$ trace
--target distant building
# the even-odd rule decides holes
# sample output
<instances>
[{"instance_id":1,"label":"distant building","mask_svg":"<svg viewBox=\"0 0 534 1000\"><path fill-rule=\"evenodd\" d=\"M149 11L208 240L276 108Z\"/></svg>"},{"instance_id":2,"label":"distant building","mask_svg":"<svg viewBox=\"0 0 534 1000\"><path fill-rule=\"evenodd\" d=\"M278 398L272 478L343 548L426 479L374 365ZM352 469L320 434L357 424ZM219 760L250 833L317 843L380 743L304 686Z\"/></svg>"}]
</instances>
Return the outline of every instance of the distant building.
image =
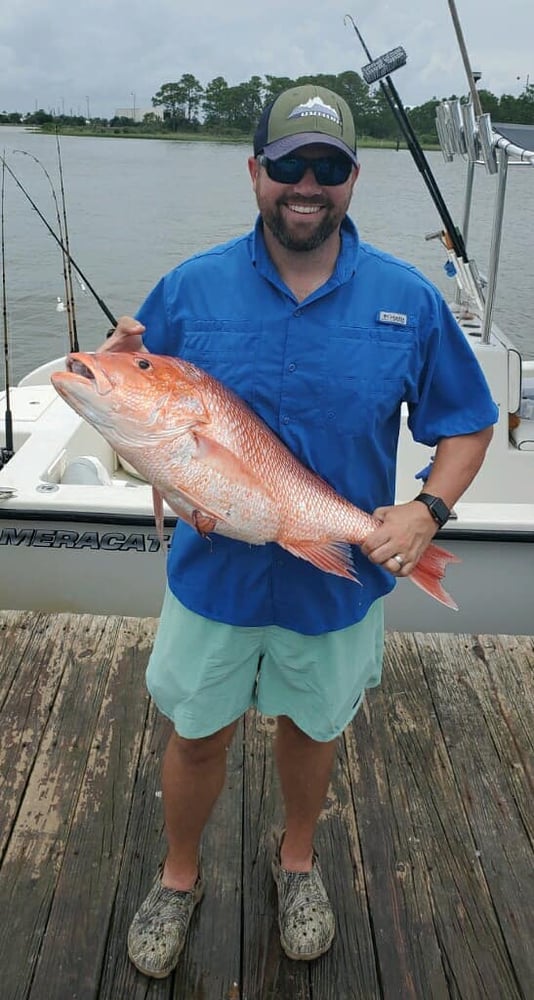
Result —
<instances>
[{"instance_id":1,"label":"distant building","mask_svg":"<svg viewBox=\"0 0 534 1000\"><path fill-rule=\"evenodd\" d=\"M163 121L163 109L159 107L140 108L132 106L124 108L119 108L115 110L115 117L127 118L138 123L142 123L146 114L151 114Z\"/></svg>"}]
</instances>

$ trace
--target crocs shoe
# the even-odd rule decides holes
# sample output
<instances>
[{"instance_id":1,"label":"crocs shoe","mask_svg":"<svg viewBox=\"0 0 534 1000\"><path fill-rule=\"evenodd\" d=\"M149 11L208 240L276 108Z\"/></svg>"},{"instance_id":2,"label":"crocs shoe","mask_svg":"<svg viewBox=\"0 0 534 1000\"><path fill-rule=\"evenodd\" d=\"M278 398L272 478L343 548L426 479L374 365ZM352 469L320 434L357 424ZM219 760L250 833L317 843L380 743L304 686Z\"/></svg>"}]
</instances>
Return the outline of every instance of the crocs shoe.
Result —
<instances>
[{"instance_id":1,"label":"crocs shoe","mask_svg":"<svg viewBox=\"0 0 534 1000\"><path fill-rule=\"evenodd\" d=\"M275 851L272 863L272 869L278 892L278 919L282 949L290 959L309 961L317 958L330 949L335 933L335 918L323 883L317 855L314 850L312 868L310 872L294 872L283 869L280 863L280 849L281 837L278 833L275 840Z\"/></svg>"},{"instance_id":2,"label":"crocs shoe","mask_svg":"<svg viewBox=\"0 0 534 1000\"><path fill-rule=\"evenodd\" d=\"M204 887L199 875L193 889L186 891L173 890L162 885L160 869L151 890L132 921L128 935L128 955L133 964L142 974L155 978L166 978L175 967L185 944L189 924L195 908L203 895Z\"/></svg>"}]
</instances>

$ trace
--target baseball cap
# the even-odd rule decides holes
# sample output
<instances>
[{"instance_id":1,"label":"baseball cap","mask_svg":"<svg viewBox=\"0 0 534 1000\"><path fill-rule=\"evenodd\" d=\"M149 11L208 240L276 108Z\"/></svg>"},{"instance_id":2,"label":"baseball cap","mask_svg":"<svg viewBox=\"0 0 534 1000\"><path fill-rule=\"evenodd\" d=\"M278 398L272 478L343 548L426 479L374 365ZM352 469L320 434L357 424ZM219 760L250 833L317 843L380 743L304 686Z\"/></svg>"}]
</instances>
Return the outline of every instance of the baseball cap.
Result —
<instances>
[{"instance_id":1,"label":"baseball cap","mask_svg":"<svg viewBox=\"0 0 534 1000\"><path fill-rule=\"evenodd\" d=\"M277 159L303 146L320 143L335 147L350 157L354 164L358 165L355 126L351 111L345 100L327 88L309 84L287 89L263 109L254 137L254 155L264 154L271 159Z\"/></svg>"}]
</instances>

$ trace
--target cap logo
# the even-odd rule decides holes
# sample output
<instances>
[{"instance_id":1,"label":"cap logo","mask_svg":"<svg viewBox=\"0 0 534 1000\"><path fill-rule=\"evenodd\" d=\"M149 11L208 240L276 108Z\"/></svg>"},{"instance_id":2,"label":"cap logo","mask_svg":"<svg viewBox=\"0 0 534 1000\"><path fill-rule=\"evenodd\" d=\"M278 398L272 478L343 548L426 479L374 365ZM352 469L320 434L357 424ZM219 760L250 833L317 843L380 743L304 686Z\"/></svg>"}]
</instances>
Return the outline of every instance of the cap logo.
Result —
<instances>
[{"instance_id":1,"label":"cap logo","mask_svg":"<svg viewBox=\"0 0 534 1000\"><path fill-rule=\"evenodd\" d=\"M288 116L288 119L308 117L309 116L316 116L325 118L337 125L341 125L341 119L336 109L324 103L318 96L311 98L306 102L295 107Z\"/></svg>"}]
</instances>

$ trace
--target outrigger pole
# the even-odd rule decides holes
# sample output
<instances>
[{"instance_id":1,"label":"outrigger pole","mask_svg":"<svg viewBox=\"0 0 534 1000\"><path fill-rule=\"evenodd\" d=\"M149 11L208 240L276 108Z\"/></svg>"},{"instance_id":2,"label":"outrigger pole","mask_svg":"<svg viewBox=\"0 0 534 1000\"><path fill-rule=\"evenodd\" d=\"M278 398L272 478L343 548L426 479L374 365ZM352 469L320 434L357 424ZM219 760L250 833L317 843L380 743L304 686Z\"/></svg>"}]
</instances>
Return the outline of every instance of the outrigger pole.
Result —
<instances>
[{"instance_id":1,"label":"outrigger pole","mask_svg":"<svg viewBox=\"0 0 534 1000\"><path fill-rule=\"evenodd\" d=\"M4 167L12 177L17 185L25 196L44 224L50 234L59 246L72 266L82 279L86 286L114 328L118 322L105 303L92 286L90 282L67 249L63 241L59 238L42 213L7 162L4 155L0 158Z\"/></svg>"},{"instance_id":2,"label":"outrigger pole","mask_svg":"<svg viewBox=\"0 0 534 1000\"><path fill-rule=\"evenodd\" d=\"M465 70L470 91L474 111L476 116L480 117L483 113L479 92L478 92L474 75L471 66L466 44L456 6L454 0L448 0L448 4Z\"/></svg>"},{"instance_id":3,"label":"outrigger pole","mask_svg":"<svg viewBox=\"0 0 534 1000\"><path fill-rule=\"evenodd\" d=\"M405 64L406 54L403 48L399 47L373 61L369 50L351 15L347 14L344 19L350 21L366 55L370 62L362 70L362 75L366 83L370 85L378 82L389 106L402 131L414 161L422 176L445 228L445 238L457 256L468 263L468 258L463 236L452 219L435 178L399 95L390 77L391 72Z\"/></svg>"},{"instance_id":4,"label":"outrigger pole","mask_svg":"<svg viewBox=\"0 0 534 1000\"><path fill-rule=\"evenodd\" d=\"M3 315L3 333L6 407L5 412L5 447L0 448L0 470L14 454L14 448L12 422L12 414L10 404L10 382L8 328L5 272L5 243L4 232L5 228L4 209L5 170L3 165L2 170L1 193L1 207L0 211L1 221L0 225L1 233L2 275Z\"/></svg>"}]
</instances>

